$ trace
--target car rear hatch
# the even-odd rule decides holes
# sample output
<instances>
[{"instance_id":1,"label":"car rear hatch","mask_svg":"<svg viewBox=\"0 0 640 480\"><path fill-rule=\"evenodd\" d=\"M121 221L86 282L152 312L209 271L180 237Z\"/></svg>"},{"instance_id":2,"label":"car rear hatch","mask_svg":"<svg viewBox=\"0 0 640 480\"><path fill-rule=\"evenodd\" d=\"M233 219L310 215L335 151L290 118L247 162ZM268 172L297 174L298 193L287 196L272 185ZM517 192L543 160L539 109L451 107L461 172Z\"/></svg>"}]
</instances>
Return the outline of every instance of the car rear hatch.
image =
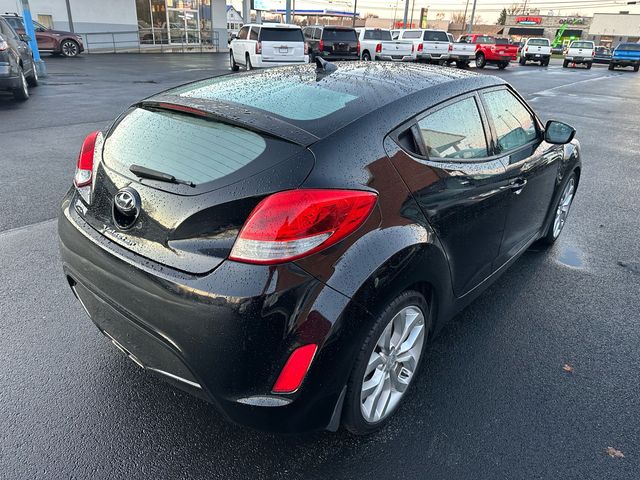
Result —
<instances>
[{"instance_id":1,"label":"car rear hatch","mask_svg":"<svg viewBox=\"0 0 640 480\"><path fill-rule=\"evenodd\" d=\"M433 56L439 56L449 53L449 49L450 43L445 31L425 31L423 35L423 53L432 55Z\"/></svg>"},{"instance_id":2,"label":"car rear hatch","mask_svg":"<svg viewBox=\"0 0 640 480\"><path fill-rule=\"evenodd\" d=\"M193 101L174 95L165 95L139 103L124 113L107 132L101 151L94 153L94 182L90 202L83 215L86 222L111 241L154 262L188 273L201 274L211 271L226 259L241 227L252 210L262 198L271 193L299 187L314 165L313 155L305 146L315 141L313 135L258 111L213 101ZM117 205L115 195L125 187L132 187L138 197L137 219L123 214ZM168 174L191 185L165 182L131 173L132 164Z\"/></svg>"},{"instance_id":3,"label":"car rear hatch","mask_svg":"<svg viewBox=\"0 0 640 480\"><path fill-rule=\"evenodd\" d=\"M325 28L322 35L323 45L323 52L331 56L342 57L358 57L358 39L355 30L347 29Z\"/></svg>"},{"instance_id":4,"label":"car rear hatch","mask_svg":"<svg viewBox=\"0 0 640 480\"><path fill-rule=\"evenodd\" d=\"M268 62L281 62L304 63L304 47L305 43L301 29L297 28L277 28L261 27L259 40L262 48L262 60Z\"/></svg>"},{"instance_id":5,"label":"car rear hatch","mask_svg":"<svg viewBox=\"0 0 640 480\"><path fill-rule=\"evenodd\" d=\"M391 56L393 58L397 57L401 58L405 56L410 56L413 52L413 43L404 41L383 41L381 48L381 55Z\"/></svg>"}]
</instances>

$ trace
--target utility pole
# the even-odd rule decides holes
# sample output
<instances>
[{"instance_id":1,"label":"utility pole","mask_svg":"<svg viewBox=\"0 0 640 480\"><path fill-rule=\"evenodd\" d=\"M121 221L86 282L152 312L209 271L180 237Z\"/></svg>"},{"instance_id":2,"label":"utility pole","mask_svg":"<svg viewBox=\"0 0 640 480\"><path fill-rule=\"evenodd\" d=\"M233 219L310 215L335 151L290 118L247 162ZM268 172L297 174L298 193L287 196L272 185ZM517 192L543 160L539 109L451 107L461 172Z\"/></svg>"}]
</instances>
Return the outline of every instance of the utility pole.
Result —
<instances>
[{"instance_id":1,"label":"utility pole","mask_svg":"<svg viewBox=\"0 0 640 480\"><path fill-rule=\"evenodd\" d=\"M405 4L403 20L403 28L407 28L408 15L409 5L409 0L405 0Z\"/></svg>"},{"instance_id":2,"label":"utility pole","mask_svg":"<svg viewBox=\"0 0 640 480\"><path fill-rule=\"evenodd\" d=\"M461 33L464 33L466 26L466 20L469 3L469 0L467 0L466 3L463 20L463 24L462 26Z\"/></svg>"},{"instance_id":3,"label":"utility pole","mask_svg":"<svg viewBox=\"0 0 640 480\"><path fill-rule=\"evenodd\" d=\"M291 22L291 0L286 0L286 10L285 23L290 24Z\"/></svg>"},{"instance_id":4,"label":"utility pole","mask_svg":"<svg viewBox=\"0 0 640 480\"><path fill-rule=\"evenodd\" d=\"M410 28L413 28L413 17L415 6L415 0L412 0L411 14L409 24L410 22Z\"/></svg>"},{"instance_id":5,"label":"utility pole","mask_svg":"<svg viewBox=\"0 0 640 480\"><path fill-rule=\"evenodd\" d=\"M69 31L74 32L75 32L74 28L72 15L71 10L70 0L66 0L66 6L68 19L69 27Z\"/></svg>"},{"instance_id":6,"label":"utility pole","mask_svg":"<svg viewBox=\"0 0 640 480\"><path fill-rule=\"evenodd\" d=\"M352 22L352 27L354 27L355 29L357 6L357 0L354 0L354 6Z\"/></svg>"},{"instance_id":7,"label":"utility pole","mask_svg":"<svg viewBox=\"0 0 640 480\"><path fill-rule=\"evenodd\" d=\"M469 24L467 28L467 33L471 34L473 25L475 15L476 7L477 0L474 0L473 3L471 16Z\"/></svg>"},{"instance_id":8,"label":"utility pole","mask_svg":"<svg viewBox=\"0 0 640 480\"><path fill-rule=\"evenodd\" d=\"M33 23L28 0L21 0L23 13L23 21L25 28L25 32L30 38L29 45L32 51L37 75L41 77L46 77L46 67L44 62L40 57L35 32L33 27Z\"/></svg>"}]
</instances>

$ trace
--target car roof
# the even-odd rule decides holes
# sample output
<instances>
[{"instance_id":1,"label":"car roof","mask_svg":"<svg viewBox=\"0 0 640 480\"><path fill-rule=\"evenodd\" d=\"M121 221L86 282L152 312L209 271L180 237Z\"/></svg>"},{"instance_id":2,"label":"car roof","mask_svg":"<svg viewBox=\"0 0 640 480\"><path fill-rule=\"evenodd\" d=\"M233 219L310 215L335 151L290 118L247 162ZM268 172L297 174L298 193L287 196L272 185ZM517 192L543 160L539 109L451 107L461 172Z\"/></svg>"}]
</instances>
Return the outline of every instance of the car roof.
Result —
<instances>
[{"instance_id":1,"label":"car roof","mask_svg":"<svg viewBox=\"0 0 640 480\"><path fill-rule=\"evenodd\" d=\"M236 123L246 121L246 126L302 144L308 145L337 131L356 120L379 110L382 116L402 103L402 111L407 113L406 120L412 116L411 109L417 108L416 114L439 102L474 89L506 83L499 78L461 70L409 63L363 62L334 62L335 70L320 71L312 63L216 77L184 85L149 98L144 102L159 103L174 103L208 112L224 121L228 120ZM274 131L274 123L290 126L281 132Z\"/></svg>"},{"instance_id":2,"label":"car roof","mask_svg":"<svg viewBox=\"0 0 640 480\"><path fill-rule=\"evenodd\" d=\"M297 25L290 24L272 23L267 23L257 24L251 23L253 24L246 24L243 26L260 27L274 28L291 29L300 29L301 27Z\"/></svg>"}]
</instances>

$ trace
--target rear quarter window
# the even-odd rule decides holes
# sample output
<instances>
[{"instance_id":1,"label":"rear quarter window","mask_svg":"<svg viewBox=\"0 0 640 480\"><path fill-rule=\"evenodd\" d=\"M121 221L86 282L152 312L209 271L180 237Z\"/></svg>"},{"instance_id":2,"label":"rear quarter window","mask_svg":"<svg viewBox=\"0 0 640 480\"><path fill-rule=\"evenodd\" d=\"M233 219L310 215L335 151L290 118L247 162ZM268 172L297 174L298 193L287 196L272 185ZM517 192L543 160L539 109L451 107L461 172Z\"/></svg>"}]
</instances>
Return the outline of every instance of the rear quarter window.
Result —
<instances>
[{"instance_id":1,"label":"rear quarter window","mask_svg":"<svg viewBox=\"0 0 640 480\"><path fill-rule=\"evenodd\" d=\"M260 34L260 41L271 42L269 41L292 42L304 42L302 31L298 29L280 28L268 28L262 27Z\"/></svg>"},{"instance_id":2,"label":"rear quarter window","mask_svg":"<svg viewBox=\"0 0 640 480\"><path fill-rule=\"evenodd\" d=\"M274 155L284 158L291 156L299 147L280 140L273 139L245 129L219 122L171 111L134 108L118 121L111 130L105 141L103 153L104 162L108 165L126 171L134 164L168 173L179 179L191 181L196 184L202 184L228 176L255 161L259 162L263 155Z\"/></svg>"}]
</instances>

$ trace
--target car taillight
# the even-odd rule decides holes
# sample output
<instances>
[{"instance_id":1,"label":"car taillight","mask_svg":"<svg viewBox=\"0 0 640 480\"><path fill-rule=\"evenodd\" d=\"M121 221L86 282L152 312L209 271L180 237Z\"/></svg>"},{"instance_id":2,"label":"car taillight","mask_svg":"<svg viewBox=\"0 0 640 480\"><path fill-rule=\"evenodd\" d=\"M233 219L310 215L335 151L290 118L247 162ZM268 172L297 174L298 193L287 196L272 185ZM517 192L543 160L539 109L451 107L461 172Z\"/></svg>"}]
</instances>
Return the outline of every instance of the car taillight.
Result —
<instances>
[{"instance_id":1,"label":"car taillight","mask_svg":"<svg viewBox=\"0 0 640 480\"><path fill-rule=\"evenodd\" d=\"M415 51L415 46L416 45L412 44L412 53L416 52Z\"/></svg>"},{"instance_id":2,"label":"car taillight","mask_svg":"<svg viewBox=\"0 0 640 480\"><path fill-rule=\"evenodd\" d=\"M261 54L262 49L261 42L257 42L256 44L255 51L256 54Z\"/></svg>"},{"instance_id":3,"label":"car taillight","mask_svg":"<svg viewBox=\"0 0 640 480\"><path fill-rule=\"evenodd\" d=\"M525 52L528 52L528 47L526 47L525 50Z\"/></svg>"},{"instance_id":4,"label":"car taillight","mask_svg":"<svg viewBox=\"0 0 640 480\"><path fill-rule=\"evenodd\" d=\"M323 40L320 40L319 43L319 48L320 52L323 52L324 48L324 44Z\"/></svg>"},{"instance_id":5,"label":"car taillight","mask_svg":"<svg viewBox=\"0 0 640 480\"><path fill-rule=\"evenodd\" d=\"M305 42L304 45L304 55L308 55L309 53L309 47L308 43Z\"/></svg>"},{"instance_id":6,"label":"car taillight","mask_svg":"<svg viewBox=\"0 0 640 480\"><path fill-rule=\"evenodd\" d=\"M272 390L275 393L293 393L299 388L309 368L317 350L317 345L313 344L309 344L298 348L291 354L276 381Z\"/></svg>"},{"instance_id":7,"label":"car taillight","mask_svg":"<svg viewBox=\"0 0 640 480\"><path fill-rule=\"evenodd\" d=\"M453 49L453 45L451 44L450 45L449 43L448 50L450 53Z\"/></svg>"},{"instance_id":8,"label":"car taillight","mask_svg":"<svg viewBox=\"0 0 640 480\"><path fill-rule=\"evenodd\" d=\"M8 49L9 48L8 44L4 39L0 39L0 51L4 51Z\"/></svg>"},{"instance_id":9,"label":"car taillight","mask_svg":"<svg viewBox=\"0 0 640 480\"><path fill-rule=\"evenodd\" d=\"M358 41L357 44L357 52L359 55L360 51L360 41Z\"/></svg>"},{"instance_id":10,"label":"car taillight","mask_svg":"<svg viewBox=\"0 0 640 480\"><path fill-rule=\"evenodd\" d=\"M100 131L94 131L86 137L83 143L78 157L76 169L74 177L74 183L77 188L85 187L91 184L94 161L94 153L96 140L101 133Z\"/></svg>"},{"instance_id":11,"label":"car taillight","mask_svg":"<svg viewBox=\"0 0 640 480\"><path fill-rule=\"evenodd\" d=\"M592 56L595 56L595 51L593 51L592 54Z\"/></svg>"},{"instance_id":12,"label":"car taillight","mask_svg":"<svg viewBox=\"0 0 640 480\"><path fill-rule=\"evenodd\" d=\"M376 46L376 50L375 48L376 53L381 53L382 51L382 44L380 43L379 42Z\"/></svg>"},{"instance_id":13,"label":"car taillight","mask_svg":"<svg viewBox=\"0 0 640 480\"><path fill-rule=\"evenodd\" d=\"M423 44L421 43L419 44L418 45L418 50L419 52L423 51Z\"/></svg>"},{"instance_id":14,"label":"car taillight","mask_svg":"<svg viewBox=\"0 0 640 480\"><path fill-rule=\"evenodd\" d=\"M236 261L257 264L275 264L293 260L306 256L333 245L354 231L367 219L375 204L377 197L375 193L353 190L309 189L300 189L276 193L265 198L254 208L237 237L229 258Z\"/></svg>"}]
</instances>

